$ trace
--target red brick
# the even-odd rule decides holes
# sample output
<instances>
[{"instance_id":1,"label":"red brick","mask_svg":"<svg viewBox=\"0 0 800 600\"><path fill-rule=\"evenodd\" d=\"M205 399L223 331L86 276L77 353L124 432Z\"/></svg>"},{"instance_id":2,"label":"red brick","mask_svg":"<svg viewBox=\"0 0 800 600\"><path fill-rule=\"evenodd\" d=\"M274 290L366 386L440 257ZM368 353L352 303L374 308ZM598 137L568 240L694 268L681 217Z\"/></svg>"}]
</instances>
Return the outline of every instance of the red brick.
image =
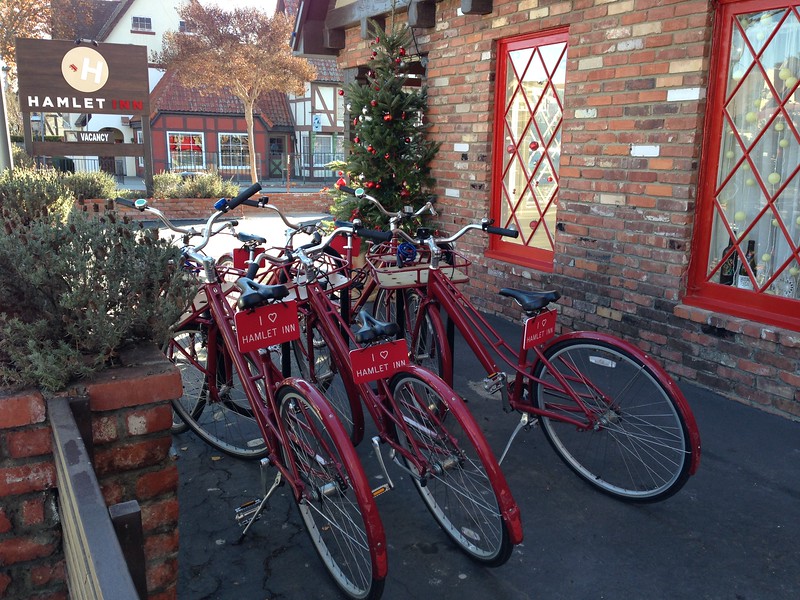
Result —
<instances>
[{"instance_id":1,"label":"red brick","mask_svg":"<svg viewBox=\"0 0 800 600\"><path fill-rule=\"evenodd\" d=\"M157 369L151 366L104 371L91 383L87 387L92 411L108 411L168 400L178 397L182 394L182 385L179 372L170 364L166 362Z\"/></svg>"},{"instance_id":2,"label":"red brick","mask_svg":"<svg viewBox=\"0 0 800 600\"><path fill-rule=\"evenodd\" d=\"M25 526L29 527L42 524L45 518L45 505L43 497L34 498L26 500L22 505L22 521Z\"/></svg>"},{"instance_id":3,"label":"red brick","mask_svg":"<svg viewBox=\"0 0 800 600\"><path fill-rule=\"evenodd\" d=\"M94 443L101 444L112 442L118 439L117 424L116 415L110 416L94 416L92 420L92 434Z\"/></svg>"},{"instance_id":4,"label":"red brick","mask_svg":"<svg viewBox=\"0 0 800 600\"><path fill-rule=\"evenodd\" d=\"M55 465L49 462L39 462L31 464L0 469L0 497L15 495L44 490L55 486L56 480Z\"/></svg>"},{"instance_id":5,"label":"red brick","mask_svg":"<svg viewBox=\"0 0 800 600\"><path fill-rule=\"evenodd\" d=\"M173 529L170 533L155 535L149 535L145 540L145 554L148 562L156 562L156 560L175 556L178 551L179 538L177 529Z\"/></svg>"},{"instance_id":6,"label":"red brick","mask_svg":"<svg viewBox=\"0 0 800 600\"><path fill-rule=\"evenodd\" d=\"M46 417L46 412L44 399L40 393L36 391L27 391L12 395L3 394L0 398L0 429L24 426L44 422Z\"/></svg>"},{"instance_id":7,"label":"red brick","mask_svg":"<svg viewBox=\"0 0 800 600\"><path fill-rule=\"evenodd\" d=\"M177 579L177 568L178 570L177 560L169 560L159 564L149 565L146 574L148 590L158 590L163 588L174 587Z\"/></svg>"},{"instance_id":8,"label":"red brick","mask_svg":"<svg viewBox=\"0 0 800 600\"><path fill-rule=\"evenodd\" d=\"M4 596L5 593L12 581L11 577L6 573L0 571L0 597Z\"/></svg>"},{"instance_id":9,"label":"red brick","mask_svg":"<svg viewBox=\"0 0 800 600\"><path fill-rule=\"evenodd\" d=\"M138 436L162 431L169 430L172 424L172 409L170 403L166 403L149 409L138 411L134 411L126 416L126 425L129 436Z\"/></svg>"},{"instance_id":10,"label":"red brick","mask_svg":"<svg viewBox=\"0 0 800 600\"><path fill-rule=\"evenodd\" d=\"M162 470L146 473L139 477L136 483L136 495L139 500L147 500L161 495L167 493L174 493L178 485L178 468L173 465Z\"/></svg>"},{"instance_id":11,"label":"red brick","mask_svg":"<svg viewBox=\"0 0 800 600\"><path fill-rule=\"evenodd\" d=\"M0 540L0 564L9 565L24 562L51 555L56 547L55 543L51 541L47 542L42 542L29 538L13 538L5 540Z\"/></svg>"},{"instance_id":12,"label":"red brick","mask_svg":"<svg viewBox=\"0 0 800 600\"><path fill-rule=\"evenodd\" d=\"M171 441L170 437L161 437L163 438L145 440L140 442L99 449L95 457L95 466L98 476L145 467L159 463L167 456Z\"/></svg>"},{"instance_id":13,"label":"red brick","mask_svg":"<svg viewBox=\"0 0 800 600\"><path fill-rule=\"evenodd\" d=\"M36 565L30 568L30 574L31 582L34 586L39 587L47 586L55 582L66 582L66 562L62 560L54 564L48 563Z\"/></svg>"},{"instance_id":14,"label":"red brick","mask_svg":"<svg viewBox=\"0 0 800 600\"><path fill-rule=\"evenodd\" d=\"M173 527L178 523L179 506L176 498L146 504L142 506L142 523L144 531L151 531L161 527L168 526Z\"/></svg>"},{"instance_id":15,"label":"red brick","mask_svg":"<svg viewBox=\"0 0 800 600\"><path fill-rule=\"evenodd\" d=\"M13 431L8 433L6 437L9 456L12 458L22 458L52 454L52 434L49 428L43 427L36 429L30 429Z\"/></svg>"},{"instance_id":16,"label":"red brick","mask_svg":"<svg viewBox=\"0 0 800 600\"><path fill-rule=\"evenodd\" d=\"M12 526L11 522L8 517L4 508L0 508L0 534L5 533L11 530Z\"/></svg>"}]
</instances>

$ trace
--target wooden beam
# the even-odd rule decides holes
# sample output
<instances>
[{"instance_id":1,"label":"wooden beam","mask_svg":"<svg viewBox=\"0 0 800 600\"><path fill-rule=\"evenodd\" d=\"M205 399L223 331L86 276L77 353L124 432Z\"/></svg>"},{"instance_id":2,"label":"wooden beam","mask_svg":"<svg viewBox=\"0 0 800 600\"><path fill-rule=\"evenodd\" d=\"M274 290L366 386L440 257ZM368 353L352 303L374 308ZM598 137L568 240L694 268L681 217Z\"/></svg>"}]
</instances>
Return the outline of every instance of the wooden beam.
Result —
<instances>
[{"instance_id":1,"label":"wooden beam","mask_svg":"<svg viewBox=\"0 0 800 600\"><path fill-rule=\"evenodd\" d=\"M461 10L463 14L480 15L490 14L493 10L493 0L461 0Z\"/></svg>"},{"instance_id":2,"label":"wooden beam","mask_svg":"<svg viewBox=\"0 0 800 600\"><path fill-rule=\"evenodd\" d=\"M430 0L412 0L408 9L408 23L411 28L431 28L435 26L436 20L436 5L434 1Z\"/></svg>"},{"instance_id":3,"label":"wooden beam","mask_svg":"<svg viewBox=\"0 0 800 600\"><path fill-rule=\"evenodd\" d=\"M394 3L390 0L358 0L343 7L330 10L325 19L326 26L331 30L340 29L344 29L358 25L363 21L380 17L384 17L390 14ZM411 0L397 0L395 7L398 11L407 8Z\"/></svg>"}]
</instances>

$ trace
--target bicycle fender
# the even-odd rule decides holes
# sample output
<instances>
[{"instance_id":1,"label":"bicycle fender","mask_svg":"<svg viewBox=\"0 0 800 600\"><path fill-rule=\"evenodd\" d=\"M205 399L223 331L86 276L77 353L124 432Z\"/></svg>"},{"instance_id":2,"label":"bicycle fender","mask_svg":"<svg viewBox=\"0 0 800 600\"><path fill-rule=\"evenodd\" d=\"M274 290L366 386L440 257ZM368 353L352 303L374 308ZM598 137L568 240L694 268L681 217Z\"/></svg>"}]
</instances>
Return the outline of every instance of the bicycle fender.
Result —
<instances>
[{"instance_id":1,"label":"bicycle fender","mask_svg":"<svg viewBox=\"0 0 800 600\"><path fill-rule=\"evenodd\" d=\"M591 331L574 331L554 337L542 348L543 352L560 342L573 339L579 339L603 342L619 348L626 351L639 360L648 365L654 375L661 385L669 391L675 399L685 421L692 451L692 457L689 471L691 475L695 474L699 466L701 451L701 440L695 418L683 393L673 379L669 376L664 368L654 358L634 345L622 339L610 334ZM539 361L538 357L533 366L534 370Z\"/></svg>"}]
</instances>

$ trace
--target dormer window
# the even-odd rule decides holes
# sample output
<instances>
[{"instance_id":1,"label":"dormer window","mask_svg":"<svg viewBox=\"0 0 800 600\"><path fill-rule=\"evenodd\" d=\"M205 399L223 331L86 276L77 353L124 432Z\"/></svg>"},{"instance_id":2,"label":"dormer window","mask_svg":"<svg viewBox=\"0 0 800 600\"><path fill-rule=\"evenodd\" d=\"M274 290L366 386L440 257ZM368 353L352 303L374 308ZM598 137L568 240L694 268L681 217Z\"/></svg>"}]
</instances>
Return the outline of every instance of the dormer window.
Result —
<instances>
[{"instance_id":1,"label":"dormer window","mask_svg":"<svg viewBox=\"0 0 800 600\"><path fill-rule=\"evenodd\" d=\"M152 32L152 19L149 17L133 16L132 21L131 30L137 32Z\"/></svg>"}]
</instances>

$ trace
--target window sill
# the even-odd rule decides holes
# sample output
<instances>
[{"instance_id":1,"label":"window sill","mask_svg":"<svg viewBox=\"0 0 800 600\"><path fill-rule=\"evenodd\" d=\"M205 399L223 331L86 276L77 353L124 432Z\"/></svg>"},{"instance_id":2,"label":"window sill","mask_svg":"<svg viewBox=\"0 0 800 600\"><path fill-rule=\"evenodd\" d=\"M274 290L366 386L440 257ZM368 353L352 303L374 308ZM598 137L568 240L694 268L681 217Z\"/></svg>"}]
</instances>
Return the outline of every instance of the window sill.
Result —
<instances>
[{"instance_id":1,"label":"window sill","mask_svg":"<svg viewBox=\"0 0 800 600\"><path fill-rule=\"evenodd\" d=\"M147 35L151 35L155 36L155 31L149 30L132 30L134 29L130 30L130 33L135 34Z\"/></svg>"}]
</instances>

